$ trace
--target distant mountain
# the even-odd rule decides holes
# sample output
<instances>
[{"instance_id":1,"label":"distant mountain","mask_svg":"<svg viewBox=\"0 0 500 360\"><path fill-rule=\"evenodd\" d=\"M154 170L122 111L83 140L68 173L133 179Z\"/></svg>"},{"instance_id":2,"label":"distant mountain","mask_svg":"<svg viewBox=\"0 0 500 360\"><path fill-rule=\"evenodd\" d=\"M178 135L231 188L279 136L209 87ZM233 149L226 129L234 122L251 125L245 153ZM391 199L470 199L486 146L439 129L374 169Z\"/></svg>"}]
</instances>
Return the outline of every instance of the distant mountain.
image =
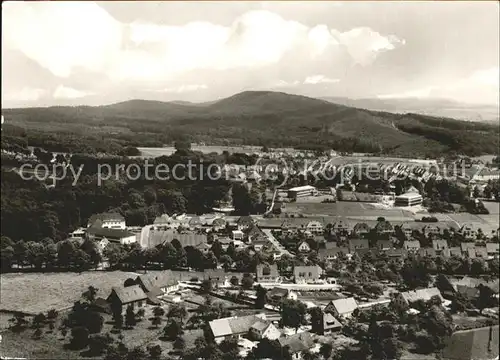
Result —
<instances>
[{"instance_id":1,"label":"distant mountain","mask_svg":"<svg viewBox=\"0 0 500 360\"><path fill-rule=\"evenodd\" d=\"M335 148L347 151L374 152L383 151L387 153L411 155L424 154L434 155L448 151L469 153L494 153L498 151L498 126L411 113L399 114L391 113L386 104L384 111L367 110L360 107L371 108L385 104L377 100L319 99L279 92L263 91L247 91L217 101L200 104L174 101L168 102L141 100L132 100L104 106L57 107L4 110L6 122L27 127L66 130L80 129L86 135L92 133L102 136L108 131L115 135L121 128L126 133L141 133L141 137L163 141L179 135L188 136L194 141L203 141L207 143L265 144L272 147L286 146ZM139 136L134 136L134 143L140 143Z\"/></svg>"},{"instance_id":2,"label":"distant mountain","mask_svg":"<svg viewBox=\"0 0 500 360\"><path fill-rule=\"evenodd\" d=\"M499 110L498 106L489 104L470 104L462 103L447 99L400 98L388 99L371 98L359 99L353 99L342 97L325 97L321 99L338 104L377 111L384 111L396 113L415 113L433 116L455 118L455 119L472 121L497 122L500 120Z\"/></svg>"}]
</instances>

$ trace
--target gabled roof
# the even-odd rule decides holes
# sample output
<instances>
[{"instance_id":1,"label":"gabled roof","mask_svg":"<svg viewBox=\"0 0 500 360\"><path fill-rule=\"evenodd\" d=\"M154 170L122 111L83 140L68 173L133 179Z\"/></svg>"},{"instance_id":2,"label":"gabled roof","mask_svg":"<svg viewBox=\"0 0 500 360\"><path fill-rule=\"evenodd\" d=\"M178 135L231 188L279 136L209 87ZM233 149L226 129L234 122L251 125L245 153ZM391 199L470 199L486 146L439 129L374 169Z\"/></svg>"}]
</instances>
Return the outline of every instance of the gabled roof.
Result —
<instances>
[{"instance_id":1,"label":"gabled roof","mask_svg":"<svg viewBox=\"0 0 500 360\"><path fill-rule=\"evenodd\" d=\"M447 240L432 240L432 242L433 248L437 250L437 249L448 248L448 244Z\"/></svg>"},{"instance_id":2,"label":"gabled roof","mask_svg":"<svg viewBox=\"0 0 500 360\"><path fill-rule=\"evenodd\" d=\"M437 296L442 300L444 299L443 298L438 288L434 287L433 288L419 289L412 291L402 292L401 295L409 304L418 300L422 300L426 301L430 300L433 296Z\"/></svg>"},{"instance_id":3,"label":"gabled roof","mask_svg":"<svg viewBox=\"0 0 500 360\"><path fill-rule=\"evenodd\" d=\"M150 239L151 243L156 244L160 244L170 242L175 239L179 241L182 247L190 246L194 247L202 243L207 243L207 236L202 234L198 234L190 233L183 234L169 230L164 231L150 231Z\"/></svg>"},{"instance_id":4,"label":"gabled roof","mask_svg":"<svg viewBox=\"0 0 500 360\"><path fill-rule=\"evenodd\" d=\"M288 346L290 354L293 354L308 350L314 346L314 342L312 337L309 332L301 332L303 333L294 334L288 337L282 337L277 340L282 348Z\"/></svg>"},{"instance_id":5,"label":"gabled roof","mask_svg":"<svg viewBox=\"0 0 500 360\"><path fill-rule=\"evenodd\" d=\"M335 256L342 253L346 255L350 253L348 248L346 247L334 247L336 248L324 249L319 249L318 254L320 258L325 258L331 256Z\"/></svg>"},{"instance_id":6,"label":"gabled roof","mask_svg":"<svg viewBox=\"0 0 500 360\"><path fill-rule=\"evenodd\" d=\"M404 241L403 246L403 248L408 249L420 249L420 242L417 240L413 240L409 241Z\"/></svg>"},{"instance_id":7,"label":"gabled roof","mask_svg":"<svg viewBox=\"0 0 500 360\"><path fill-rule=\"evenodd\" d=\"M256 315L247 315L249 316L236 317L224 318L215 320L208 322L214 336L215 337L243 334L249 331L254 324L258 322L262 322L263 318Z\"/></svg>"},{"instance_id":8,"label":"gabled roof","mask_svg":"<svg viewBox=\"0 0 500 360\"><path fill-rule=\"evenodd\" d=\"M342 324L331 314L327 312L323 314L323 328L326 330L333 328L337 328L342 326Z\"/></svg>"},{"instance_id":9,"label":"gabled roof","mask_svg":"<svg viewBox=\"0 0 500 360\"><path fill-rule=\"evenodd\" d=\"M474 329L473 330L459 331L455 332L448 341L442 352L442 359L447 360L487 360L498 359L499 353L499 325L494 326Z\"/></svg>"},{"instance_id":10,"label":"gabled roof","mask_svg":"<svg viewBox=\"0 0 500 360\"><path fill-rule=\"evenodd\" d=\"M135 285L127 287L112 287L112 295L114 292L122 304L126 304L137 301L144 300L148 297L147 296L139 285Z\"/></svg>"},{"instance_id":11,"label":"gabled roof","mask_svg":"<svg viewBox=\"0 0 500 360\"><path fill-rule=\"evenodd\" d=\"M141 275L136 278L136 282L142 284L146 292L150 292L157 288L172 286L178 283L178 280L174 276L171 270L167 270L160 272Z\"/></svg>"},{"instance_id":12,"label":"gabled roof","mask_svg":"<svg viewBox=\"0 0 500 360\"><path fill-rule=\"evenodd\" d=\"M335 300L332 300L328 306L332 306L337 312L337 313L341 315L353 312L354 310L358 308L358 305L356 301L353 297L348 297L350 298L343 298Z\"/></svg>"},{"instance_id":13,"label":"gabled roof","mask_svg":"<svg viewBox=\"0 0 500 360\"><path fill-rule=\"evenodd\" d=\"M371 229L369 225L365 223L357 223L354 227L354 229L352 229L356 232L369 232Z\"/></svg>"},{"instance_id":14,"label":"gabled roof","mask_svg":"<svg viewBox=\"0 0 500 360\"><path fill-rule=\"evenodd\" d=\"M418 251L419 256L426 257L436 257L436 250L433 248L420 248Z\"/></svg>"}]
</instances>

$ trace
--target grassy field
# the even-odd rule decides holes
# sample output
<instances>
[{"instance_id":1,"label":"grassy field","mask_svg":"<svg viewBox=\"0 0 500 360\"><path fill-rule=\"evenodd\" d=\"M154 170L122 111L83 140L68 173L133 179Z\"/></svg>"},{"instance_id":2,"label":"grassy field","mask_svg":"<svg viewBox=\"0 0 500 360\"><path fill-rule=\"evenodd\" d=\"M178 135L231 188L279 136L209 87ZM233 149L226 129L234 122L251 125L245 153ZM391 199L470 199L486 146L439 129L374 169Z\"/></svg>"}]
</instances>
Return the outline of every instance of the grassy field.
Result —
<instances>
[{"instance_id":1,"label":"grassy field","mask_svg":"<svg viewBox=\"0 0 500 360\"><path fill-rule=\"evenodd\" d=\"M94 272L76 273L36 273L14 274L0 274L0 310L19 311L34 314L41 312L45 312L51 309L63 309L72 305L74 301L78 300L83 292L91 285L99 289L98 296L108 297L111 287L122 285L125 280L130 277L136 277L136 274L125 272L106 272L92 271Z\"/></svg>"},{"instance_id":2,"label":"grassy field","mask_svg":"<svg viewBox=\"0 0 500 360\"><path fill-rule=\"evenodd\" d=\"M60 314L55 330L51 331L45 326L41 339L33 339L34 329L27 329L19 333L14 333L9 330L2 332L2 344L0 351L0 356L17 357L22 357L30 359L90 359L85 355L86 349L80 350L71 350L66 348L70 340L70 334L64 336L57 330L59 325L65 314ZM165 355L173 350L172 343L161 339L162 335L162 330L166 323L166 317L163 317L161 326L156 327L152 326L151 322L153 306L149 305L145 307L146 313L145 318L137 324L134 328L121 330L123 341L129 349L139 346L145 348L149 345L160 345ZM192 346L196 338L203 336L203 331L200 329L186 330L183 336L187 347ZM119 335L113 328L113 323L110 315L103 314L105 321L101 334L109 333L117 342ZM168 312L168 305L164 305L163 308Z\"/></svg>"},{"instance_id":3,"label":"grassy field","mask_svg":"<svg viewBox=\"0 0 500 360\"><path fill-rule=\"evenodd\" d=\"M413 214L407 211L399 209L378 209L368 203L339 201L335 203L303 203L305 202L290 203L286 204L285 212L296 213L301 213L305 215L339 216L348 217L364 217L368 220L372 218L375 219L380 216L384 217L388 220L395 219L406 219L410 220L414 219Z\"/></svg>"}]
</instances>

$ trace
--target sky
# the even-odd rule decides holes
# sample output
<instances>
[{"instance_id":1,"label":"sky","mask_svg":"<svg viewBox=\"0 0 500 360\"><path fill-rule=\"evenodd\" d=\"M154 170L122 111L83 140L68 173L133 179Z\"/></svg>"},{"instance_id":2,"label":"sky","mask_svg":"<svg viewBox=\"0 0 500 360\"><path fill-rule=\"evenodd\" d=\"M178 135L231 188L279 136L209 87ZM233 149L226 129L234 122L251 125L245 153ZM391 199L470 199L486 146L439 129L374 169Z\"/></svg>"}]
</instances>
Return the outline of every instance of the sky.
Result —
<instances>
[{"instance_id":1,"label":"sky","mask_svg":"<svg viewBox=\"0 0 500 360\"><path fill-rule=\"evenodd\" d=\"M467 103L499 104L499 4L495 2L260 2L38 2L2 2L2 108L57 105L98 105L139 98L166 101L177 100L199 102L217 100L245 90L271 90L317 97L449 99Z\"/></svg>"}]
</instances>

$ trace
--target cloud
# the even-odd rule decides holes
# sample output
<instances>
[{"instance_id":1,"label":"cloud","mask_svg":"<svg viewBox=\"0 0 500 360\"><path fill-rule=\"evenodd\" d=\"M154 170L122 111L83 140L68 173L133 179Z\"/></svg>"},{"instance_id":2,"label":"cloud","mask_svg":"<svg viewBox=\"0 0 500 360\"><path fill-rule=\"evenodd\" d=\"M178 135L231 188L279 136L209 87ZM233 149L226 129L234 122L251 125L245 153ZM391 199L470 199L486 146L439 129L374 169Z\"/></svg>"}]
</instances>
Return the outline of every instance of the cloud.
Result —
<instances>
[{"instance_id":1,"label":"cloud","mask_svg":"<svg viewBox=\"0 0 500 360\"><path fill-rule=\"evenodd\" d=\"M398 93L384 94L376 96L381 99L412 98L448 98L469 103L484 103L499 104L499 67L492 67L494 68L482 69L475 71L467 77L457 79L453 79L442 84L436 84L416 89L403 91Z\"/></svg>"},{"instance_id":2,"label":"cloud","mask_svg":"<svg viewBox=\"0 0 500 360\"><path fill-rule=\"evenodd\" d=\"M25 87L18 91L11 92L7 90L3 89L2 94L2 101L22 102L27 101L29 102L39 100L45 93L44 89Z\"/></svg>"},{"instance_id":3,"label":"cloud","mask_svg":"<svg viewBox=\"0 0 500 360\"><path fill-rule=\"evenodd\" d=\"M89 92L80 91L70 87L66 87L62 85L59 85L56 89L53 94L54 99L75 99L84 97L89 95L93 94Z\"/></svg>"},{"instance_id":4,"label":"cloud","mask_svg":"<svg viewBox=\"0 0 500 360\"><path fill-rule=\"evenodd\" d=\"M328 78L323 75L312 75L314 76L309 76L304 80L304 84L312 84L331 83L336 83L340 81L339 79L334 79Z\"/></svg>"},{"instance_id":5,"label":"cloud","mask_svg":"<svg viewBox=\"0 0 500 360\"><path fill-rule=\"evenodd\" d=\"M354 63L368 65L380 54L405 43L394 35L383 35L367 27L357 28L342 32L321 24L310 27L295 21L287 20L269 10L255 10L249 11L236 18L230 25L224 26L208 22L192 22L177 26L143 22L123 23L116 20L95 3L79 2L17 2L3 4L3 22L2 29L6 47L19 50L55 75L64 78L81 69L102 74L112 82L135 81L151 82L171 79L194 70L228 70L242 68L257 68L280 63L289 54L300 55L301 67L322 56L340 57L347 52Z\"/></svg>"}]
</instances>

